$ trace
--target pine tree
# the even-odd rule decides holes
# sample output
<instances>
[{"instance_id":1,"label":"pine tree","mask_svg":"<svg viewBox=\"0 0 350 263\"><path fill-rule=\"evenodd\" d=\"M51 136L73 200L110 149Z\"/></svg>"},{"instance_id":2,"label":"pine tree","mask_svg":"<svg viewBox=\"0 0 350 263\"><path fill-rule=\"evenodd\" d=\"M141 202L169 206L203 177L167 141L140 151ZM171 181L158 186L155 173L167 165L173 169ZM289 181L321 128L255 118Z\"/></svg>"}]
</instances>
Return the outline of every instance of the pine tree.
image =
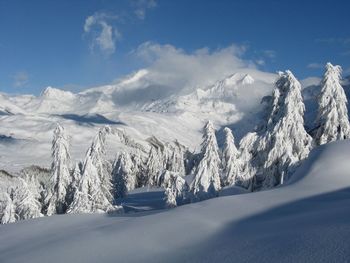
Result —
<instances>
[{"instance_id":1,"label":"pine tree","mask_svg":"<svg viewBox=\"0 0 350 263\"><path fill-rule=\"evenodd\" d=\"M163 186L165 189L165 198L166 205L168 208L172 208L177 206L179 202L183 202L187 196L188 186L186 182L179 174L175 172L172 172L165 170L162 175L163 181Z\"/></svg>"},{"instance_id":2,"label":"pine tree","mask_svg":"<svg viewBox=\"0 0 350 263\"><path fill-rule=\"evenodd\" d=\"M67 203L70 205L73 201L74 195L75 193L78 189L79 183L81 179L82 173L83 164L80 162L76 162L75 166L72 172L71 173L71 179L72 177L71 185L70 183L68 190L69 188L67 199Z\"/></svg>"},{"instance_id":3,"label":"pine tree","mask_svg":"<svg viewBox=\"0 0 350 263\"><path fill-rule=\"evenodd\" d=\"M92 143L86 154L81 179L77 190L74 196L73 201L69 208L68 213L82 213L105 212L113 209L112 203L113 201L113 197L111 192L112 188L111 175L107 170L106 161L104 157L105 153L105 144L106 136L111 129L107 126L99 130L99 131Z\"/></svg>"},{"instance_id":4,"label":"pine tree","mask_svg":"<svg viewBox=\"0 0 350 263\"><path fill-rule=\"evenodd\" d=\"M136 177L136 187L142 187L146 185L147 185L148 179L147 175L147 170L145 166L145 164L141 156L141 154L139 150L138 149L135 153L131 154L131 157L135 171Z\"/></svg>"},{"instance_id":5,"label":"pine tree","mask_svg":"<svg viewBox=\"0 0 350 263\"><path fill-rule=\"evenodd\" d=\"M201 147L200 161L197 167L195 172L195 176L191 185L191 191L194 195L196 199L203 199L212 197L217 196L218 192L221 188L220 181L220 169L221 163L218 146L215 134L215 130L212 123L208 121L204 128L203 141Z\"/></svg>"},{"instance_id":6,"label":"pine tree","mask_svg":"<svg viewBox=\"0 0 350 263\"><path fill-rule=\"evenodd\" d=\"M340 66L334 66L330 63L327 63L325 73L321 85L321 92L318 98L318 115L316 121L316 126L317 128L315 136L315 140L318 145L320 145L338 140L348 139L350 136L350 126L348 117L347 100L345 93L340 83L341 81L341 73L342 71Z\"/></svg>"},{"instance_id":7,"label":"pine tree","mask_svg":"<svg viewBox=\"0 0 350 263\"><path fill-rule=\"evenodd\" d=\"M224 128L225 137L225 141L223 150L222 163L223 170L222 177L222 184L225 185L236 185L238 181L238 178L240 174L240 165L238 157L239 152L238 151L235 145L234 141L234 137L232 133L231 129L227 128Z\"/></svg>"},{"instance_id":8,"label":"pine tree","mask_svg":"<svg viewBox=\"0 0 350 263\"><path fill-rule=\"evenodd\" d=\"M11 190L10 195L11 198L15 207L16 207L16 215L17 213L19 219L23 220L24 219L29 219L33 218L42 217L41 210L41 205L39 201L38 201L30 190L26 182L21 178L19 178L19 185L15 188Z\"/></svg>"},{"instance_id":9,"label":"pine tree","mask_svg":"<svg viewBox=\"0 0 350 263\"><path fill-rule=\"evenodd\" d=\"M72 181L71 175L69 169L70 160L68 136L67 136L63 127L58 123L54 131L54 137L52 143L52 159L50 183L50 196L48 202L47 215L57 214L55 213L61 214L65 212L69 204L67 202L67 198L69 194L69 187Z\"/></svg>"},{"instance_id":10,"label":"pine tree","mask_svg":"<svg viewBox=\"0 0 350 263\"><path fill-rule=\"evenodd\" d=\"M164 157L161 149L156 147L152 146L150 151L146 165L148 181L148 185L151 186L157 186L157 183L159 175L161 174L164 169Z\"/></svg>"},{"instance_id":11,"label":"pine tree","mask_svg":"<svg viewBox=\"0 0 350 263\"><path fill-rule=\"evenodd\" d=\"M181 145L177 140L173 144L169 145L168 145L167 149L168 153L166 154L167 158L166 170L170 171L175 172L181 175L181 176L185 176L186 175L185 166L185 162L184 153L185 147Z\"/></svg>"},{"instance_id":12,"label":"pine tree","mask_svg":"<svg viewBox=\"0 0 350 263\"><path fill-rule=\"evenodd\" d=\"M129 154L124 152L120 154L118 160L115 162L112 174L113 182L114 180L115 195L115 199L125 197L129 191L135 189L136 183L136 177L137 169L135 169L133 162Z\"/></svg>"},{"instance_id":13,"label":"pine tree","mask_svg":"<svg viewBox=\"0 0 350 263\"><path fill-rule=\"evenodd\" d=\"M5 224L12 223L16 221L16 216L15 205L14 205L12 200L8 194L7 193L3 193L0 202L0 224Z\"/></svg>"},{"instance_id":14,"label":"pine tree","mask_svg":"<svg viewBox=\"0 0 350 263\"><path fill-rule=\"evenodd\" d=\"M253 191L253 184L254 176L257 170L255 165L253 163L257 154L256 145L259 138L256 132L251 132L242 138L239 145L239 156L240 172L236 178L236 185L243 187L250 191Z\"/></svg>"},{"instance_id":15,"label":"pine tree","mask_svg":"<svg viewBox=\"0 0 350 263\"><path fill-rule=\"evenodd\" d=\"M276 89L274 90L272 102L270 106L269 115L265 129L260 136L258 140L254 143L256 152L252 164L257 168L255 178L255 188L260 188L264 189L272 187L279 184L283 184L284 180L288 178L289 175L300 162L307 157L312 146L312 139L307 133L304 128L304 123L303 116L305 109L301 94L301 85L290 71L286 71L285 73L281 73L276 83Z\"/></svg>"}]
</instances>

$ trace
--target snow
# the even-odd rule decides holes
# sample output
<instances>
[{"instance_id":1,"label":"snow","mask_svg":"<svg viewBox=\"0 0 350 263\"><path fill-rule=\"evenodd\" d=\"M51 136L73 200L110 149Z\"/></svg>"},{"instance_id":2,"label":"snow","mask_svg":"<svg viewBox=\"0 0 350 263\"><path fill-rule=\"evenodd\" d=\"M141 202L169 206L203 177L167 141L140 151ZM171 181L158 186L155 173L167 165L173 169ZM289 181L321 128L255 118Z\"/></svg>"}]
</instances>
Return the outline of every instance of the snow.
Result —
<instances>
[{"instance_id":1,"label":"snow","mask_svg":"<svg viewBox=\"0 0 350 263\"><path fill-rule=\"evenodd\" d=\"M218 128L228 126L233 129L237 141L247 132L253 129L259 119L257 115L263 107L259 103L262 97L271 93L276 75L248 68L235 70L232 74L220 79L213 83L186 89L186 91L160 86L150 80L150 72L146 69L138 71L112 84L93 88L77 93L61 90L54 87L47 87L40 96L26 95L16 95L0 94L0 134L12 138L10 143L0 138L0 168L12 172L17 172L24 167L34 164L49 168L51 162L49 154L51 145L52 133L57 123L60 123L71 137L71 156L73 162L81 161L95 134L102 126L108 124L122 129L136 141L142 144L148 137L155 136L163 141L173 141L177 139L180 143L189 147L191 151L199 150L201 139L201 128L210 119ZM115 156L116 152L125 150L124 145L113 139L108 145L107 156L112 160Z\"/></svg>"},{"instance_id":2,"label":"snow","mask_svg":"<svg viewBox=\"0 0 350 263\"><path fill-rule=\"evenodd\" d=\"M350 235L349 217L350 193L349 160L350 152L350 141L346 140L321 146L312 151L309 158L297 170L292 182L276 189L267 191L239 195L220 197L167 210L158 210L120 215L97 214L93 215L61 215L48 218L42 218L0 226L0 262L152 262L340 262L347 262L350 252L348 242ZM135 193L133 201L137 202L137 195L142 195L141 200L146 201L147 192ZM154 191L150 189L149 195L154 197Z\"/></svg>"}]
</instances>

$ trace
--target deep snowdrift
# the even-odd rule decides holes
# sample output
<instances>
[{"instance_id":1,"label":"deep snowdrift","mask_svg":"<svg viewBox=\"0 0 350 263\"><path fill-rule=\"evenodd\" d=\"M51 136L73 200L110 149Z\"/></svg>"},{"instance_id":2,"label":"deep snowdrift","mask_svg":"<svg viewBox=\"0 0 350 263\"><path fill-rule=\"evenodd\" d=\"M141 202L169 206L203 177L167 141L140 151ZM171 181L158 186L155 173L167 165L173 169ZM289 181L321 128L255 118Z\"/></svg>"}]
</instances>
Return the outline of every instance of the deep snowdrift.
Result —
<instances>
[{"instance_id":1,"label":"deep snowdrift","mask_svg":"<svg viewBox=\"0 0 350 263\"><path fill-rule=\"evenodd\" d=\"M350 238L350 177L349 173L350 141L341 141L317 148L297 171L291 184L269 191L222 197L167 210L150 211L142 213L133 213L122 215L65 215L31 220L0 226L0 262L156 262L347 262L350 255L350 247L348 242Z\"/></svg>"}]
</instances>

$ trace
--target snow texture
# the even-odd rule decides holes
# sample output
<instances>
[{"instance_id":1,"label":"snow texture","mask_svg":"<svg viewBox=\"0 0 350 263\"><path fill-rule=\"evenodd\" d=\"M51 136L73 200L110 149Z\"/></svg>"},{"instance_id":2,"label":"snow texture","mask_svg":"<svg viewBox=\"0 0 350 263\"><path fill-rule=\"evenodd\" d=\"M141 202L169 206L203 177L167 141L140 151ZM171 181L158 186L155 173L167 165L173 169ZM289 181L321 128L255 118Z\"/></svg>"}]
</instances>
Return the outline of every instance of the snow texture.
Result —
<instances>
[{"instance_id":1,"label":"snow texture","mask_svg":"<svg viewBox=\"0 0 350 263\"><path fill-rule=\"evenodd\" d=\"M117 260L121 262L228 262L236 261L245 262L347 262L350 251L348 243L350 236L349 220L350 186L349 169L350 141L343 141L321 146L313 151L310 156L296 171L293 182L274 190L216 198L159 212L146 212L138 216L97 214L93 215L61 215L30 220L0 226L0 261L4 263L17 262L113 262ZM136 192L133 200L141 194ZM147 192L141 198L145 200Z\"/></svg>"}]
</instances>

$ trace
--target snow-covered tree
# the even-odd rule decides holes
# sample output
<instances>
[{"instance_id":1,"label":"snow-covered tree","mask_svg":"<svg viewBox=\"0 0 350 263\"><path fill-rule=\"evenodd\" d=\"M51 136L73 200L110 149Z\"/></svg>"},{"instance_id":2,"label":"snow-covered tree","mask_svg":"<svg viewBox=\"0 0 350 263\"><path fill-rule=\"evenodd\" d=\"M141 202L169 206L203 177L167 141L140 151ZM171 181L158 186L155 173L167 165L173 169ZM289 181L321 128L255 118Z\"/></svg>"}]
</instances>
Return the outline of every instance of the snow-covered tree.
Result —
<instances>
[{"instance_id":1,"label":"snow-covered tree","mask_svg":"<svg viewBox=\"0 0 350 263\"><path fill-rule=\"evenodd\" d=\"M115 193L115 199L125 197L129 191L135 189L136 183L136 177L137 169L135 169L134 164L129 154L125 152L124 152L119 155L119 157L115 163L114 166L112 174L113 179L114 183Z\"/></svg>"},{"instance_id":2,"label":"snow-covered tree","mask_svg":"<svg viewBox=\"0 0 350 263\"><path fill-rule=\"evenodd\" d=\"M148 178L146 174L147 172L147 170L145 166L144 160L142 159L140 151L137 151L133 153L132 152L131 157L136 176L136 187L141 187L146 185L148 181Z\"/></svg>"},{"instance_id":3,"label":"snow-covered tree","mask_svg":"<svg viewBox=\"0 0 350 263\"><path fill-rule=\"evenodd\" d=\"M175 172L172 172L165 170L162 175L163 180L163 186L165 189L165 196L166 206L170 208L178 206L178 202L183 202L186 197L188 189L188 186L185 180L179 174Z\"/></svg>"},{"instance_id":4,"label":"snow-covered tree","mask_svg":"<svg viewBox=\"0 0 350 263\"><path fill-rule=\"evenodd\" d=\"M318 115L316 121L316 125L317 129L315 135L315 140L318 145L320 145L337 140L349 139L350 135L350 126L348 117L347 100L345 93L341 85L341 73L342 71L340 66L334 66L330 63L327 63L325 73L321 83L321 92L318 98Z\"/></svg>"},{"instance_id":5,"label":"snow-covered tree","mask_svg":"<svg viewBox=\"0 0 350 263\"><path fill-rule=\"evenodd\" d=\"M236 185L247 189L250 191L252 191L254 177L257 169L255 165L253 165L256 155L256 144L259 138L256 132L250 132L241 139L239 149L239 156L240 172L236 178Z\"/></svg>"},{"instance_id":6,"label":"snow-covered tree","mask_svg":"<svg viewBox=\"0 0 350 263\"><path fill-rule=\"evenodd\" d=\"M164 169L164 158L162 150L158 148L152 146L148 157L146 165L148 181L148 185L151 186L156 186L157 184L158 179L159 175Z\"/></svg>"},{"instance_id":7,"label":"snow-covered tree","mask_svg":"<svg viewBox=\"0 0 350 263\"><path fill-rule=\"evenodd\" d=\"M166 170L170 171L175 172L181 175L181 176L185 176L186 175L185 166L185 160L184 156L185 152L185 147L182 145L177 141L176 140L173 144L167 145L167 149L168 153L166 154L167 158Z\"/></svg>"},{"instance_id":8,"label":"snow-covered tree","mask_svg":"<svg viewBox=\"0 0 350 263\"><path fill-rule=\"evenodd\" d=\"M66 213L65 212L69 204L67 202L67 198L70 193L68 192L72 179L69 168L70 162L69 145L69 141L65 131L63 127L58 123L54 131L54 135L52 143L52 160L50 181L48 203L47 215Z\"/></svg>"},{"instance_id":9,"label":"snow-covered tree","mask_svg":"<svg viewBox=\"0 0 350 263\"><path fill-rule=\"evenodd\" d=\"M225 139L222 157L222 165L223 169L222 178L222 184L225 185L236 185L240 174L240 165L238 157L239 152L238 151L235 145L234 141L234 137L230 128L225 127L224 130L225 135Z\"/></svg>"},{"instance_id":10,"label":"snow-covered tree","mask_svg":"<svg viewBox=\"0 0 350 263\"><path fill-rule=\"evenodd\" d=\"M267 123L264 129L257 140L252 140L253 146L251 165L255 167L253 170L256 174L254 180L254 188L270 188L278 184L282 184L286 178L301 161L307 157L312 146L312 139L307 133L304 128L304 123L303 116L305 109L301 94L301 85L290 71L286 71L285 73L281 73L276 83L276 87L273 94L269 111Z\"/></svg>"},{"instance_id":11,"label":"snow-covered tree","mask_svg":"<svg viewBox=\"0 0 350 263\"><path fill-rule=\"evenodd\" d=\"M71 172L71 177L72 179L71 184L70 184L68 189L69 189L67 197L67 203L70 204L72 203L74 196L75 192L77 191L82 174L83 163L79 162L76 162L74 169Z\"/></svg>"},{"instance_id":12,"label":"snow-covered tree","mask_svg":"<svg viewBox=\"0 0 350 263\"><path fill-rule=\"evenodd\" d=\"M218 146L215 134L215 130L213 125L211 121L208 121L204 128L203 141L201 145L200 161L195 171L195 175L193 180L191 184L191 191L197 199L202 199L217 196L218 192L221 188L220 179L220 169L221 163Z\"/></svg>"},{"instance_id":13,"label":"snow-covered tree","mask_svg":"<svg viewBox=\"0 0 350 263\"><path fill-rule=\"evenodd\" d=\"M10 196L5 192L6 193L3 193L0 199L0 224L3 224L12 223L16 221L16 215L15 206Z\"/></svg>"},{"instance_id":14,"label":"snow-covered tree","mask_svg":"<svg viewBox=\"0 0 350 263\"><path fill-rule=\"evenodd\" d=\"M19 178L19 185L13 189L11 190L10 195L11 198L15 207L16 207L16 213L19 219L23 220L24 219L29 219L33 218L42 217L41 210L41 205L39 201L38 201L30 190L26 182L21 178Z\"/></svg>"},{"instance_id":15,"label":"snow-covered tree","mask_svg":"<svg viewBox=\"0 0 350 263\"><path fill-rule=\"evenodd\" d=\"M77 191L75 193L73 201L69 208L68 213L82 213L105 212L113 209L112 202L113 203L111 174L108 171L105 156L105 144L106 136L111 129L107 126L99 130L92 144L88 150L84 161L83 170Z\"/></svg>"}]
</instances>

